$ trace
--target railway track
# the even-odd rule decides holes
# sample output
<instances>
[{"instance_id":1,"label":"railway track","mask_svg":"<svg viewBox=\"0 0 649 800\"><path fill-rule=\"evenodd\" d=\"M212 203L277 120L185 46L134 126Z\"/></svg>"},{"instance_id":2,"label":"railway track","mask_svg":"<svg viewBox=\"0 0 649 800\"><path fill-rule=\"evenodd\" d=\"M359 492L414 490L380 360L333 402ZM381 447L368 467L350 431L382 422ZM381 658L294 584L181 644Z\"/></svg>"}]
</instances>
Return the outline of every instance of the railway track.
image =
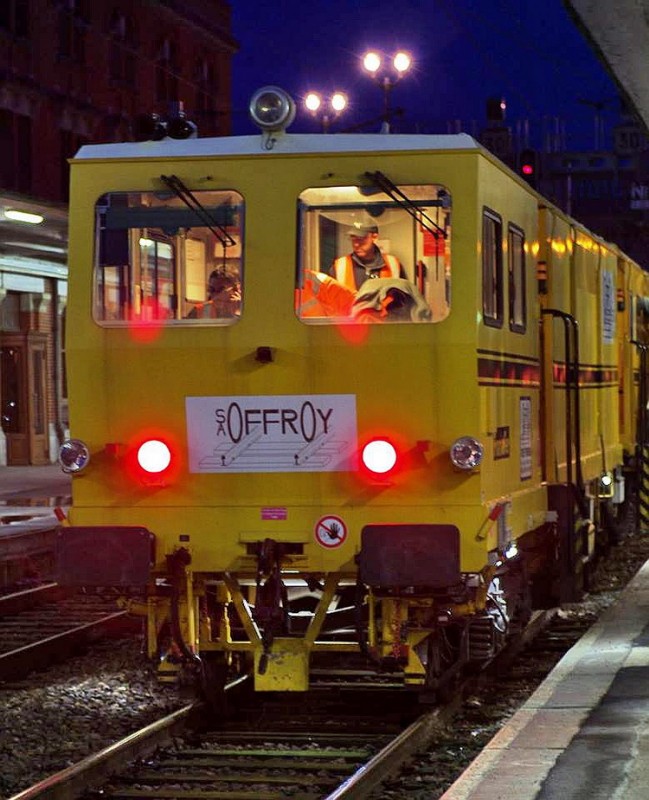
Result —
<instances>
[{"instance_id":1,"label":"railway track","mask_svg":"<svg viewBox=\"0 0 649 800\"><path fill-rule=\"evenodd\" d=\"M248 680L244 678L228 686L228 715L215 730L201 705L189 705L22 792L15 799L39 798L116 797L153 797L257 798L299 797L303 798L356 797L370 785L376 785L413 744L421 741L427 726L440 724L438 711L405 732L403 728L419 714L414 694L407 703L402 692L354 682L323 686L307 696L291 693L261 697L248 692Z\"/></svg>"},{"instance_id":2,"label":"railway track","mask_svg":"<svg viewBox=\"0 0 649 800\"><path fill-rule=\"evenodd\" d=\"M306 800L344 800L369 796L439 737L466 697L483 678L475 677L461 685L449 703L423 712L413 696L389 689L353 683L321 686L307 696L290 694L260 698L246 693L246 678L228 687L230 715L220 721L216 730L201 704L190 705L15 796L12 800L92 798L177 798L181 800L277 800L287 798ZM541 632L553 616L541 613L527 633L528 640Z\"/></svg>"},{"instance_id":3,"label":"railway track","mask_svg":"<svg viewBox=\"0 0 649 800\"><path fill-rule=\"evenodd\" d=\"M60 659L69 657L92 640L104 635L127 632L139 624L128 616L125 611L116 610L115 602L97 595L66 592L53 582L39 587L0 597L0 682L12 681L22 677L34 669L41 669Z\"/></svg>"},{"instance_id":4,"label":"railway track","mask_svg":"<svg viewBox=\"0 0 649 800\"><path fill-rule=\"evenodd\" d=\"M52 509L35 508L33 516L30 510L9 508L0 504L0 594L6 594L15 591L15 586L36 576L49 576L53 575L55 542L58 523Z\"/></svg>"},{"instance_id":5,"label":"railway track","mask_svg":"<svg viewBox=\"0 0 649 800\"><path fill-rule=\"evenodd\" d=\"M303 730L287 730L275 720L272 727L265 726L258 717L256 730L201 730L201 705L189 705L108 748L14 796L13 800L70 800L74 798L165 798L219 800L277 800L284 797L305 800L341 799L364 797L417 748L424 746L427 740L442 723L443 714L438 709L421 716L399 733L375 719L377 732L355 730L351 718L330 720L329 730L319 729L317 721L312 718Z\"/></svg>"}]
</instances>

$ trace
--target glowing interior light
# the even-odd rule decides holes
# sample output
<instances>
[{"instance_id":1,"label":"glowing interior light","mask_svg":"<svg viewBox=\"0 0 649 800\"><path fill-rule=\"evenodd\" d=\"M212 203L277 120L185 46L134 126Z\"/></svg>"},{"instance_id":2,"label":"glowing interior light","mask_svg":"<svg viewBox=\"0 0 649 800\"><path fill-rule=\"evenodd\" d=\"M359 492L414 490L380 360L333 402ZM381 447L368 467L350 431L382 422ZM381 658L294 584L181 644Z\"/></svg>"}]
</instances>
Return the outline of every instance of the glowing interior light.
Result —
<instances>
[{"instance_id":1,"label":"glowing interior light","mask_svg":"<svg viewBox=\"0 0 649 800\"><path fill-rule=\"evenodd\" d=\"M399 72L406 72L409 68L411 64L411 59L409 55L403 52L400 52L395 55L393 62L394 68Z\"/></svg>"},{"instance_id":2,"label":"glowing interior light","mask_svg":"<svg viewBox=\"0 0 649 800\"><path fill-rule=\"evenodd\" d=\"M171 453L168 446L164 443L158 440L149 440L141 445L137 454L137 460L141 468L147 472L152 473L157 473L161 472L167 468L171 461Z\"/></svg>"},{"instance_id":3,"label":"glowing interior light","mask_svg":"<svg viewBox=\"0 0 649 800\"><path fill-rule=\"evenodd\" d=\"M347 99L345 95L341 92L335 92L331 98L331 105L334 111L339 112L345 109L347 103Z\"/></svg>"},{"instance_id":4,"label":"glowing interior light","mask_svg":"<svg viewBox=\"0 0 649 800\"><path fill-rule=\"evenodd\" d=\"M518 548L516 542L510 542L505 551L504 555L506 559L511 559L518 555Z\"/></svg>"},{"instance_id":5,"label":"glowing interior light","mask_svg":"<svg viewBox=\"0 0 649 800\"><path fill-rule=\"evenodd\" d=\"M321 99L319 95L314 92L310 92L305 99L305 105L308 110L314 112L318 110L321 104Z\"/></svg>"},{"instance_id":6,"label":"glowing interior light","mask_svg":"<svg viewBox=\"0 0 649 800\"><path fill-rule=\"evenodd\" d=\"M372 472L379 474L384 474L391 470L395 465L397 460L397 454L393 445L389 442L385 440L374 440L366 445L363 449L362 454L362 461L366 468Z\"/></svg>"},{"instance_id":7,"label":"glowing interior light","mask_svg":"<svg viewBox=\"0 0 649 800\"><path fill-rule=\"evenodd\" d=\"M378 71L381 65L381 59L379 55L375 52L368 52L364 57L363 61L363 65L365 69L369 72L373 73Z\"/></svg>"},{"instance_id":8,"label":"glowing interior light","mask_svg":"<svg viewBox=\"0 0 649 800\"><path fill-rule=\"evenodd\" d=\"M42 215L10 209L5 209L4 216L8 219L15 221L33 224L39 224L43 222L44 218Z\"/></svg>"}]
</instances>

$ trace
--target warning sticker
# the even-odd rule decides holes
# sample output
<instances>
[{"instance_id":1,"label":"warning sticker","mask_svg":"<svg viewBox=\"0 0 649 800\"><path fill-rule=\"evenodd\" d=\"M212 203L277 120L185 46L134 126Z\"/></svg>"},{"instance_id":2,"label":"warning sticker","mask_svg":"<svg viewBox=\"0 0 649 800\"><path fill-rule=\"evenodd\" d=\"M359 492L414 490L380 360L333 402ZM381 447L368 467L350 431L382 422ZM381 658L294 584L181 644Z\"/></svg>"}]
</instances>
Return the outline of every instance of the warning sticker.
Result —
<instances>
[{"instance_id":1,"label":"warning sticker","mask_svg":"<svg viewBox=\"0 0 649 800\"><path fill-rule=\"evenodd\" d=\"M315 537L317 542L321 545L327 548L336 548L343 544L347 537L347 527L344 521L340 517L333 515L327 515L318 520L315 527Z\"/></svg>"},{"instance_id":2,"label":"warning sticker","mask_svg":"<svg viewBox=\"0 0 649 800\"><path fill-rule=\"evenodd\" d=\"M261 520L286 520L288 517L288 509L285 507L261 507Z\"/></svg>"}]
</instances>

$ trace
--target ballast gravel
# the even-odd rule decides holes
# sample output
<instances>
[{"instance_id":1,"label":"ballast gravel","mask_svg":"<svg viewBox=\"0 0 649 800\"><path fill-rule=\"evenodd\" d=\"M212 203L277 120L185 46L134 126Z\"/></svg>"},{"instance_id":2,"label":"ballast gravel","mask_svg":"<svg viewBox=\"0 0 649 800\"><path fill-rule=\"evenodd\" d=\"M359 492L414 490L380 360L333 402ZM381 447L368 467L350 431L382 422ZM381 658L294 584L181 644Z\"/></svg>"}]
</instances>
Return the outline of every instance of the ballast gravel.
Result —
<instances>
[{"instance_id":1,"label":"ballast gravel","mask_svg":"<svg viewBox=\"0 0 649 800\"><path fill-rule=\"evenodd\" d=\"M141 652L137 641L132 638L95 643L87 653L10 684L0 684L0 799L5 800L52 774L66 768L189 702L175 688L158 684L153 670Z\"/></svg>"}]
</instances>

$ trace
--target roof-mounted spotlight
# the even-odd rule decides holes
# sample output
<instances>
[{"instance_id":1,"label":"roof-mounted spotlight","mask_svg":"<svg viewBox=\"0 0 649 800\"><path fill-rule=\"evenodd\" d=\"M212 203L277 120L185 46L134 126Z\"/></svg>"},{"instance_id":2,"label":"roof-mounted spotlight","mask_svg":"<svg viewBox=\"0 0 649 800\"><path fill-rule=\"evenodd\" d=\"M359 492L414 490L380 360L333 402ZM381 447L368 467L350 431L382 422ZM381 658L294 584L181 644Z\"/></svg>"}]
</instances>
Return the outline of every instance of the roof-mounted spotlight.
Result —
<instances>
[{"instance_id":1,"label":"roof-mounted spotlight","mask_svg":"<svg viewBox=\"0 0 649 800\"><path fill-rule=\"evenodd\" d=\"M167 135L174 139L180 139L195 138L197 135L197 127L195 123L188 119L186 114L181 110L176 116L168 120L167 125Z\"/></svg>"},{"instance_id":2,"label":"roof-mounted spotlight","mask_svg":"<svg viewBox=\"0 0 649 800\"><path fill-rule=\"evenodd\" d=\"M178 139L196 138L197 134L197 125L189 119L184 109L184 105L183 101L176 101L169 104L169 111L166 118L167 135L171 138Z\"/></svg>"},{"instance_id":3,"label":"roof-mounted spotlight","mask_svg":"<svg viewBox=\"0 0 649 800\"><path fill-rule=\"evenodd\" d=\"M296 107L292 98L281 88L273 86L266 86L256 91L252 97L249 106L249 111L252 121L263 131L270 133L284 131L295 119Z\"/></svg>"},{"instance_id":4,"label":"roof-mounted spotlight","mask_svg":"<svg viewBox=\"0 0 649 800\"><path fill-rule=\"evenodd\" d=\"M135 117L132 124L132 131L134 139L141 142L146 141L159 141L165 138L167 134L167 124L165 120L161 118L159 114L155 113L150 113L146 114L141 114Z\"/></svg>"},{"instance_id":5,"label":"roof-mounted spotlight","mask_svg":"<svg viewBox=\"0 0 649 800\"><path fill-rule=\"evenodd\" d=\"M140 142L149 141L160 141L168 137L174 139L197 138L197 125L189 119L184 109L183 101L176 101L169 104L169 112L164 116L154 112L136 116L132 123L132 133L135 140Z\"/></svg>"}]
</instances>

